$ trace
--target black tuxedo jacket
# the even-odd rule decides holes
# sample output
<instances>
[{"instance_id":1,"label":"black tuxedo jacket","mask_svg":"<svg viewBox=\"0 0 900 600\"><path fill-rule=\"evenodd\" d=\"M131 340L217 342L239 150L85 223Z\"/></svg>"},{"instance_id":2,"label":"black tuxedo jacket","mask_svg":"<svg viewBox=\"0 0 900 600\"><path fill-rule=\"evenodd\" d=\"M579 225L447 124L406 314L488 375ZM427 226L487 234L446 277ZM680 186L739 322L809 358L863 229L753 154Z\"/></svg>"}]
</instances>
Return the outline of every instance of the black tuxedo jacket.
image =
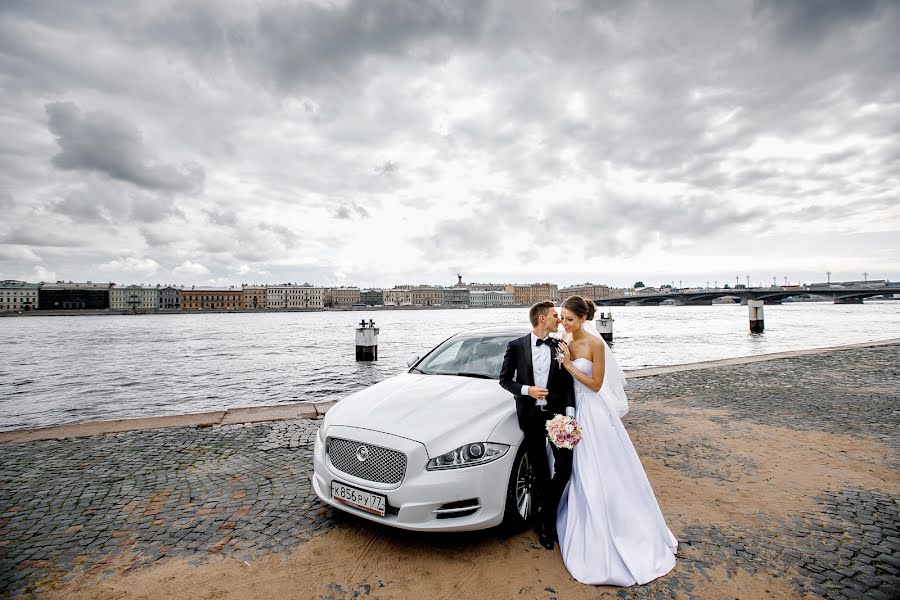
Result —
<instances>
[{"instance_id":1,"label":"black tuxedo jacket","mask_svg":"<svg viewBox=\"0 0 900 600\"><path fill-rule=\"evenodd\" d=\"M575 407L574 383L572 375L555 360L555 353L551 350L551 362L547 385L548 393L546 411L542 411L536 406L534 398L521 394L523 385L535 386L531 348L531 332L524 337L513 340L508 343L500 375L500 385L514 395L520 427L526 432L536 426L543 427L543 422L558 414L565 414L566 407Z\"/></svg>"}]
</instances>

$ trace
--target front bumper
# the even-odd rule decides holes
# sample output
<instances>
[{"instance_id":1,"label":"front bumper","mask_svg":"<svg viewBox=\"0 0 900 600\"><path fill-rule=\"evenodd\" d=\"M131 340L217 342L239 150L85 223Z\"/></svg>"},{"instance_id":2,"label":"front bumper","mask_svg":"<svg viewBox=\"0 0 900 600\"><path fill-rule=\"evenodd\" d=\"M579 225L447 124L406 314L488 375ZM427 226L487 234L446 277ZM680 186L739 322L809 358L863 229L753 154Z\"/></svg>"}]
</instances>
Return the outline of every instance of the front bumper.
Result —
<instances>
[{"instance_id":1,"label":"front bumper","mask_svg":"<svg viewBox=\"0 0 900 600\"><path fill-rule=\"evenodd\" d=\"M407 458L405 477L399 484L383 484L359 479L336 469L327 456L322 439L317 434L314 450L314 464L313 487L319 498L331 506L369 520L404 529L419 531L463 531L483 529L499 525L503 519L507 488L517 448L510 448L503 457L487 464L459 469L428 471L424 468L429 459L425 446L418 442L385 433L351 427L333 426L328 429L328 436L368 443L403 452ZM385 516L374 515L336 501L331 497L331 483L335 480L364 490L383 495L387 498L388 512ZM472 513L471 508L460 510L459 506L471 506L463 501L477 500L479 507Z\"/></svg>"}]
</instances>

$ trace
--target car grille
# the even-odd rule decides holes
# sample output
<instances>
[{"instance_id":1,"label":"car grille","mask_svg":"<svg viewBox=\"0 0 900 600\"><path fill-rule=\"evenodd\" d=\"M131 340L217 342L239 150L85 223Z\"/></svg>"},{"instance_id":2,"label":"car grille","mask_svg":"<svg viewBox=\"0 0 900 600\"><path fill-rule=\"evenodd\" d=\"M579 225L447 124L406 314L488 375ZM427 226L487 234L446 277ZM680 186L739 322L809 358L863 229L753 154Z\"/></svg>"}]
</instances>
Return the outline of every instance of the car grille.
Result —
<instances>
[{"instance_id":1,"label":"car grille","mask_svg":"<svg viewBox=\"0 0 900 600\"><path fill-rule=\"evenodd\" d=\"M389 484L393 484L401 482L405 473L406 465L406 457L404 453L366 443L338 438L331 438L328 444L328 455L335 468L352 476L369 481ZM361 447L367 448L368 452L367 458L362 461L357 458Z\"/></svg>"}]
</instances>

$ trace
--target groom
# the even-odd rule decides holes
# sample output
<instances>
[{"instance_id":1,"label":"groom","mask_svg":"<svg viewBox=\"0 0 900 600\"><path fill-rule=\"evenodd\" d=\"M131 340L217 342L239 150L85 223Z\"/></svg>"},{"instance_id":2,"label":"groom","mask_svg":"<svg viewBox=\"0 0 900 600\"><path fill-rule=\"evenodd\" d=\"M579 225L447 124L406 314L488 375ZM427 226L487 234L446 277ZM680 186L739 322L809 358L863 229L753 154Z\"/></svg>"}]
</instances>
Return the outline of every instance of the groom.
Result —
<instances>
[{"instance_id":1,"label":"groom","mask_svg":"<svg viewBox=\"0 0 900 600\"><path fill-rule=\"evenodd\" d=\"M523 443L533 470L534 480L532 491L537 511L539 541L544 548L553 550L556 533L556 518L558 505L572 471L572 450L552 447L554 458L554 474L551 480L546 448L547 433L544 424L557 414L566 414L566 408L575 406L573 378L570 373L559 365L555 358L556 348L560 342L547 336L557 331L560 320L553 302L545 301L532 306L528 314L534 330L524 337L512 340L507 347L500 375L500 385L515 396L518 420L524 435ZM546 400L546 407L543 411L537 402Z\"/></svg>"}]
</instances>

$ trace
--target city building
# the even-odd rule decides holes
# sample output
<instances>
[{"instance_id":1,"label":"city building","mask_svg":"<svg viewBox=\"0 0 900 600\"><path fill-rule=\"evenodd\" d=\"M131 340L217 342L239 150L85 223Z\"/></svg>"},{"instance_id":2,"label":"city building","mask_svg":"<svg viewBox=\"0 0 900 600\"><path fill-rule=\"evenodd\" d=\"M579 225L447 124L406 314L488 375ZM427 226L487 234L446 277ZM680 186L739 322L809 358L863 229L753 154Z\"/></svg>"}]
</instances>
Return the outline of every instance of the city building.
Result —
<instances>
[{"instance_id":1,"label":"city building","mask_svg":"<svg viewBox=\"0 0 900 600\"><path fill-rule=\"evenodd\" d=\"M232 310L241 308L242 296L242 290L232 287L226 288L193 286L189 289L185 288L181 290L181 300L182 310Z\"/></svg>"},{"instance_id":2,"label":"city building","mask_svg":"<svg viewBox=\"0 0 900 600\"><path fill-rule=\"evenodd\" d=\"M533 284L509 284L504 287L505 291L510 292L514 295L514 303L517 304L530 306L536 303L549 300L555 302L559 300L559 293L556 285L547 283L537 283Z\"/></svg>"},{"instance_id":3,"label":"city building","mask_svg":"<svg viewBox=\"0 0 900 600\"><path fill-rule=\"evenodd\" d=\"M320 308L324 308L325 288L312 286L306 283L300 285L287 283L274 286L267 286L267 307L277 309Z\"/></svg>"},{"instance_id":4,"label":"city building","mask_svg":"<svg viewBox=\"0 0 900 600\"><path fill-rule=\"evenodd\" d=\"M444 288L443 293L443 306L466 306L470 304L470 291L468 288L455 286L450 288Z\"/></svg>"},{"instance_id":5,"label":"city building","mask_svg":"<svg viewBox=\"0 0 900 600\"><path fill-rule=\"evenodd\" d=\"M54 283L43 283L38 291L38 310L104 310L110 308L110 290L113 283L73 282L58 281Z\"/></svg>"},{"instance_id":6,"label":"city building","mask_svg":"<svg viewBox=\"0 0 900 600\"><path fill-rule=\"evenodd\" d=\"M559 297L562 302L570 296L577 295L588 299L595 300L610 298L621 297L625 295L625 291L617 288L610 288L608 285L587 283L565 287L559 290Z\"/></svg>"},{"instance_id":7,"label":"city building","mask_svg":"<svg viewBox=\"0 0 900 600\"><path fill-rule=\"evenodd\" d=\"M360 293L360 302L370 306L383 305L384 303L384 291L381 289L363 289Z\"/></svg>"},{"instance_id":8,"label":"city building","mask_svg":"<svg viewBox=\"0 0 900 600\"><path fill-rule=\"evenodd\" d=\"M416 306L442 306L444 298L443 288L438 286L417 286L410 289L410 302Z\"/></svg>"},{"instance_id":9,"label":"city building","mask_svg":"<svg viewBox=\"0 0 900 600\"><path fill-rule=\"evenodd\" d=\"M410 286L395 286L394 288L383 291L384 305L412 305L411 299Z\"/></svg>"},{"instance_id":10,"label":"city building","mask_svg":"<svg viewBox=\"0 0 900 600\"><path fill-rule=\"evenodd\" d=\"M158 310L181 310L181 288L169 286L159 288L159 297Z\"/></svg>"},{"instance_id":11,"label":"city building","mask_svg":"<svg viewBox=\"0 0 900 600\"><path fill-rule=\"evenodd\" d=\"M267 290L266 286L250 286L244 285L242 288L242 296L241 307L244 309L262 309L267 307Z\"/></svg>"},{"instance_id":12,"label":"city building","mask_svg":"<svg viewBox=\"0 0 900 600\"><path fill-rule=\"evenodd\" d=\"M115 310L157 310L159 303L159 290L156 288L148 288L135 285L119 287L114 284L109 291L109 308Z\"/></svg>"},{"instance_id":13,"label":"city building","mask_svg":"<svg viewBox=\"0 0 900 600\"><path fill-rule=\"evenodd\" d=\"M486 307L511 306L516 304L514 295L512 292L493 290L470 290L470 306L477 307Z\"/></svg>"},{"instance_id":14,"label":"city building","mask_svg":"<svg viewBox=\"0 0 900 600\"><path fill-rule=\"evenodd\" d=\"M326 288L324 298L324 305L328 307L345 308L360 303L361 294L359 288L355 287L341 287L337 288Z\"/></svg>"},{"instance_id":15,"label":"city building","mask_svg":"<svg viewBox=\"0 0 900 600\"><path fill-rule=\"evenodd\" d=\"M38 308L38 291L42 284L35 284L17 280L5 280L0 282L0 312L9 312L30 311Z\"/></svg>"}]
</instances>

